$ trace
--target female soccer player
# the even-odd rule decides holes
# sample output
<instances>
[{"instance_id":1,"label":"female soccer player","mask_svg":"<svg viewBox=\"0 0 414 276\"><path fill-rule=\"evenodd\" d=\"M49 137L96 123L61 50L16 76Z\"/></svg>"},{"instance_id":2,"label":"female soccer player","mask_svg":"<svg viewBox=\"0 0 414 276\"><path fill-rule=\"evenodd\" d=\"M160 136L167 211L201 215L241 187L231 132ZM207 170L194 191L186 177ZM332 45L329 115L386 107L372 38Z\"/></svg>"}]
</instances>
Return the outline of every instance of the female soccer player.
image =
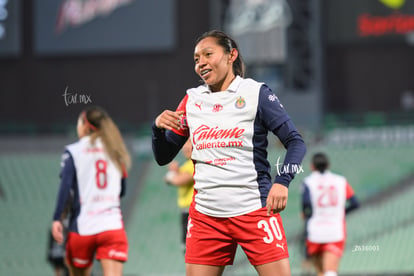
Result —
<instances>
[{"instance_id":1,"label":"female soccer player","mask_svg":"<svg viewBox=\"0 0 414 276\"><path fill-rule=\"evenodd\" d=\"M222 31L211 31L204 34L196 40L194 52L195 71L205 84L188 90L176 111L164 110L155 120L153 127L153 149L156 161L163 166L172 160L189 137L193 145L192 159L195 163L194 185L194 197L189 216L186 246L186 276L221 276L226 266L233 263L237 244L241 246L260 276L290 275L287 244L281 218L279 212L285 208L288 196L288 186L295 173L292 169L277 176L273 182L270 175L270 165L267 159L267 136L269 129L277 136L288 150L283 163L290 168L297 168L302 161L306 148L303 140L275 94L265 84L244 78L244 65L235 41Z\"/></svg>"},{"instance_id":2,"label":"female soccer player","mask_svg":"<svg viewBox=\"0 0 414 276\"><path fill-rule=\"evenodd\" d=\"M120 197L124 193L127 170L130 166L130 157L119 130L110 117L104 110L98 107L90 107L81 113L78 119L77 130L79 141L67 146L62 157L61 181L52 226L52 233L55 240L59 243L63 242L63 228L60 219L63 211L71 198L70 220L66 245L66 259L71 275L90 275L94 256L101 262L104 275L122 275L123 262L127 261L128 253L128 243L120 207Z\"/></svg>"},{"instance_id":3,"label":"female soccer player","mask_svg":"<svg viewBox=\"0 0 414 276\"><path fill-rule=\"evenodd\" d=\"M346 237L345 214L357 208L359 204L352 188L348 183L345 177L328 171L329 163L327 156L322 153L316 153L312 159L312 173L304 179L302 194L302 199L303 213L306 220L306 230L307 238L306 243L308 256L312 259L318 276L337 276L338 267L343 251Z\"/></svg>"}]
</instances>

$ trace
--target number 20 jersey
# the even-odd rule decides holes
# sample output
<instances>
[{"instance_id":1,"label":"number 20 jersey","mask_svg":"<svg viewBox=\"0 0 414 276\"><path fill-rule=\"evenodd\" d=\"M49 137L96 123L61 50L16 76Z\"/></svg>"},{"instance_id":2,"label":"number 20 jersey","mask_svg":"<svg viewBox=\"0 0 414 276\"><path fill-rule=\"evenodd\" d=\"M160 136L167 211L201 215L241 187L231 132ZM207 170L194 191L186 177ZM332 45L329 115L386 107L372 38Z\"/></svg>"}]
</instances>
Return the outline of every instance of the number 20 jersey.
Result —
<instances>
[{"instance_id":1,"label":"number 20 jersey","mask_svg":"<svg viewBox=\"0 0 414 276\"><path fill-rule=\"evenodd\" d=\"M348 183L345 177L328 171L321 173L317 171L313 171L309 176L304 179L304 188L308 189L312 206L312 214L307 224L307 239L312 242L317 243L323 243L336 242L344 240L346 232L345 225L345 214L346 200L353 196L354 192L352 188Z\"/></svg>"}]
</instances>

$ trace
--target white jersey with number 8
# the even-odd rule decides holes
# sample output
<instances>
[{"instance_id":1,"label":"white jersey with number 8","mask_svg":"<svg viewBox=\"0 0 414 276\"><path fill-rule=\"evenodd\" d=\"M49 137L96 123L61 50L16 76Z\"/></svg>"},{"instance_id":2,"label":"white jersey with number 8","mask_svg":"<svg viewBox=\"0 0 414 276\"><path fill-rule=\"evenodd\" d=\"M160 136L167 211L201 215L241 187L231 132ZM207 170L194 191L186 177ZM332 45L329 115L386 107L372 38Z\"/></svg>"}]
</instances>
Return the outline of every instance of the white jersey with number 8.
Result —
<instances>
[{"instance_id":1,"label":"white jersey with number 8","mask_svg":"<svg viewBox=\"0 0 414 276\"><path fill-rule=\"evenodd\" d=\"M94 145L91 144L90 137L88 136L82 138L76 143L67 146L67 150L71 153L76 171L77 185L80 206L79 213L76 219L77 221L78 233L81 235L90 235L109 230L121 229L123 226L122 216L120 206L120 200L121 182L122 174L105 152L101 140L97 138Z\"/></svg>"}]
</instances>

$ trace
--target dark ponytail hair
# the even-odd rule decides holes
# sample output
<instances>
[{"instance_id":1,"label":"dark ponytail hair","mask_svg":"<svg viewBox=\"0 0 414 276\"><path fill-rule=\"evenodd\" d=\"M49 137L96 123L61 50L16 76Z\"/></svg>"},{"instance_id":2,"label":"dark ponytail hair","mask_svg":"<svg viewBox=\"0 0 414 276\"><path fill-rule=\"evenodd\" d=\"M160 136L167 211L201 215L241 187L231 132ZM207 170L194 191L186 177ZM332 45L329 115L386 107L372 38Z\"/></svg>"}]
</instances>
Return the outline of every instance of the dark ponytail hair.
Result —
<instances>
[{"instance_id":1,"label":"dark ponytail hair","mask_svg":"<svg viewBox=\"0 0 414 276\"><path fill-rule=\"evenodd\" d=\"M230 36L225 33L221 31L216 30L212 30L202 34L201 36L197 38L195 43L196 45L202 40L205 38L210 37L216 38L217 42L217 44L223 47L224 51L227 53L231 53L231 49L236 49L238 52L238 56L234 62L233 65L233 71L235 75L239 75L240 77L244 77L245 71L245 66L240 52L237 44Z\"/></svg>"}]
</instances>

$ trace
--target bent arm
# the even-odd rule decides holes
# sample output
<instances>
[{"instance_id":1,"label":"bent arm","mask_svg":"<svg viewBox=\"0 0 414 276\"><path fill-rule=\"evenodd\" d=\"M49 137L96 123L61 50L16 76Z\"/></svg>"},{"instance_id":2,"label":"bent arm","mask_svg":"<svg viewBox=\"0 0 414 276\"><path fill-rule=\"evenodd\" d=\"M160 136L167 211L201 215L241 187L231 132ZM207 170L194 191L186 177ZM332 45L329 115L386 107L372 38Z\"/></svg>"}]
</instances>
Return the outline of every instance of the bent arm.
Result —
<instances>
[{"instance_id":1,"label":"bent arm","mask_svg":"<svg viewBox=\"0 0 414 276\"><path fill-rule=\"evenodd\" d=\"M279 139L286 149L287 151L283 163L284 167L289 168L289 170L280 174L276 175L274 182L281 184L288 187L290 182L292 181L296 173L304 172L303 171L301 163L306 152L306 146L302 137L297 131L292 121L289 119L283 123L280 127L273 131L273 132Z\"/></svg>"},{"instance_id":2,"label":"bent arm","mask_svg":"<svg viewBox=\"0 0 414 276\"><path fill-rule=\"evenodd\" d=\"M312 206L311 201L309 188L307 187L305 183L303 183L302 200L302 211L303 215L306 220L310 218L312 215Z\"/></svg>"},{"instance_id":3,"label":"bent arm","mask_svg":"<svg viewBox=\"0 0 414 276\"><path fill-rule=\"evenodd\" d=\"M62 168L60 176L61 178L60 186L58 194L57 199L55 210L53 217L53 221L59 221L62 219L62 215L64 211L70 197L70 192L73 185L76 184L76 170L74 164L73 158L67 150L62 157Z\"/></svg>"},{"instance_id":4,"label":"bent arm","mask_svg":"<svg viewBox=\"0 0 414 276\"><path fill-rule=\"evenodd\" d=\"M346 215L347 214L356 209L359 208L359 204L360 206L358 199L355 197L357 196L354 196L350 197L347 201L347 206L345 210Z\"/></svg>"},{"instance_id":5,"label":"bent arm","mask_svg":"<svg viewBox=\"0 0 414 276\"><path fill-rule=\"evenodd\" d=\"M295 174L303 171L301 165L302 160L306 152L306 146L302 137L297 130L294 124L287 113L285 109L277 97L268 86L262 84L259 97L259 114L264 126L276 135L287 150L283 163L285 168L290 168L288 172L284 172L276 176L274 182L288 187Z\"/></svg>"},{"instance_id":6,"label":"bent arm","mask_svg":"<svg viewBox=\"0 0 414 276\"><path fill-rule=\"evenodd\" d=\"M158 128L156 127L155 122L152 126L152 148L155 159L157 163L161 166L165 165L172 161L176 156L188 138L186 136L182 136L177 134L172 131Z\"/></svg>"},{"instance_id":7,"label":"bent arm","mask_svg":"<svg viewBox=\"0 0 414 276\"><path fill-rule=\"evenodd\" d=\"M169 175L167 173L166 182L168 183L178 187L181 186L187 185L193 182L193 175L187 172L177 172L177 173Z\"/></svg>"}]
</instances>

